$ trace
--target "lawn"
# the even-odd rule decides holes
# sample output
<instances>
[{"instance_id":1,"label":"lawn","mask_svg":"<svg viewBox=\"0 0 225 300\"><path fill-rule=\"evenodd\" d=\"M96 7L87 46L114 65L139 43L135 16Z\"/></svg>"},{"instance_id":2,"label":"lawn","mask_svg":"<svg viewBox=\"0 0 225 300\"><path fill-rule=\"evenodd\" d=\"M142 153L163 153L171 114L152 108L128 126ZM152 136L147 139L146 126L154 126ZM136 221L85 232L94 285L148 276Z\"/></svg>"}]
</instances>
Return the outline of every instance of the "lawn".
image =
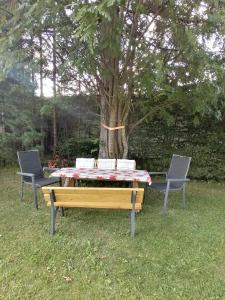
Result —
<instances>
[{"instance_id":1,"label":"lawn","mask_svg":"<svg viewBox=\"0 0 225 300\"><path fill-rule=\"evenodd\" d=\"M225 184L200 182L191 182L188 187L188 207L184 210L180 207L180 193L171 194L170 199L168 217L164 218L160 213L162 196L150 190L142 211L137 217L136 239L130 240L130 220L128 211L94 210L71 209L67 211L64 219L59 215L57 219L57 233L53 238L48 234L49 224L49 210L46 206L40 193L39 198L40 209L36 211L33 206L31 190L27 186L23 203L19 201L19 182L14 169L1 169L0 174L0 206L0 299L142 299L199 299L225 299Z\"/></svg>"}]
</instances>

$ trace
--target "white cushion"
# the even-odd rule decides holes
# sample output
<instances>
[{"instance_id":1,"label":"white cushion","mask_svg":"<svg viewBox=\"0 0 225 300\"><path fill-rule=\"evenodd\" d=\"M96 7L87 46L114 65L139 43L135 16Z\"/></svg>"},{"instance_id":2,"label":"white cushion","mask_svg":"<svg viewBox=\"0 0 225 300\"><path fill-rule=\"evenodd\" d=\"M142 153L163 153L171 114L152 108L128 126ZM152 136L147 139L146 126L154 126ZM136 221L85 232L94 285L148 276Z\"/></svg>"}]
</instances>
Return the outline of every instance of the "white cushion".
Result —
<instances>
[{"instance_id":1,"label":"white cushion","mask_svg":"<svg viewBox=\"0 0 225 300\"><path fill-rule=\"evenodd\" d=\"M95 159L93 158L77 158L76 161L76 168L94 168L95 166Z\"/></svg>"},{"instance_id":2,"label":"white cushion","mask_svg":"<svg viewBox=\"0 0 225 300\"><path fill-rule=\"evenodd\" d=\"M117 169L120 170L135 170L136 168L136 164L135 160L119 159L117 159Z\"/></svg>"},{"instance_id":3,"label":"white cushion","mask_svg":"<svg viewBox=\"0 0 225 300\"><path fill-rule=\"evenodd\" d=\"M116 159L98 159L97 163L97 167L100 169L115 169L116 167Z\"/></svg>"}]
</instances>

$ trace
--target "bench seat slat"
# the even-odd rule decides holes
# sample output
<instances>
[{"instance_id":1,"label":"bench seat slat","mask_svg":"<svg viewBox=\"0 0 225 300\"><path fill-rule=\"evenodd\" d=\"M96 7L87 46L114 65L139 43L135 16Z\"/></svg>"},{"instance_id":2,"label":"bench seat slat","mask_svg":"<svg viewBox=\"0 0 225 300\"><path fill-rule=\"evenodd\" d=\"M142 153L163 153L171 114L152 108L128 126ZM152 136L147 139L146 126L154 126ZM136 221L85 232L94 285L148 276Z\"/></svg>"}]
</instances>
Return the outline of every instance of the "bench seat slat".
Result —
<instances>
[{"instance_id":1,"label":"bench seat slat","mask_svg":"<svg viewBox=\"0 0 225 300\"><path fill-rule=\"evenodd\" d=\"M98 192L102 193L104 191L110 191L114 192L116 191L129 193L128 192L136 191L134 190L140 191L143 189L141 188L119 188L93 187L69 187L45 186L46 187L42 187L43 192L49 192L49 190L53 189L55 193L60 192L67 193L76 192L80 192L85 191L83 192L89 191L93 191L97 193Z\"/></svg>"},{"instance_id":2,"label":"bench seat slat","mask_svg":"<svg viewBox=\"0 0 225 300\"><path fill-rule=\"evenodd\" d=\"M65 202L61 201L55 203L55 207L74 208L93 208L112 209L132 209L132 207L131 203L123 203L107 202L103 203L103 202ZM141 208L141 203L136 203L135 208L136 210L140 210L142 207ZM48 202L47 202L47 206L50 207L52 203Z\"/></svg>"},{"instance_id":3,"label":"bench seat slat","mask_svg":"<svg viewBox=\"0 0 225 300\"><path fill-rule=\"evenodd\" d=\"M46 186L42 188L42 191L45 193L49 193L49 192L50 189L54 189L55 194L75 194L79 193L80 194L84 193L85 194L90 193L92 194L93 192L97 194L101 194L107 192L117 193L118 192L124 194L128 194L132 192L133 191L137 190L141 191L143 189L137 188L138 189L132 188L114 188L96 187L59 187L57 186L55 187Z\"/></svg>"},{"instance_id":4,"label":"bench seat slat","mask_svg":"<svg viewBox=\"0 0 225 300\"><path fill-rule=\"evenodd\" d=\"M71 202L91 202L96 203L94 202L99 202L106 203L104 202L124 203L131 203L131 193L127 194L121 194L117 193L115 194L107 193L103 193L102 195L96 194L98 195L91 193L93 194L88 193L84 194L59 194L55 193L56 199L57 199L56 203L58 202L62 202L62 201L66 203ZM136 203L140 203L143 201L142 200L140 192L137 196ZM48 194L44 194L45 199L46 201L50 201L50 195Z\"/></svg>"}]
</instances>

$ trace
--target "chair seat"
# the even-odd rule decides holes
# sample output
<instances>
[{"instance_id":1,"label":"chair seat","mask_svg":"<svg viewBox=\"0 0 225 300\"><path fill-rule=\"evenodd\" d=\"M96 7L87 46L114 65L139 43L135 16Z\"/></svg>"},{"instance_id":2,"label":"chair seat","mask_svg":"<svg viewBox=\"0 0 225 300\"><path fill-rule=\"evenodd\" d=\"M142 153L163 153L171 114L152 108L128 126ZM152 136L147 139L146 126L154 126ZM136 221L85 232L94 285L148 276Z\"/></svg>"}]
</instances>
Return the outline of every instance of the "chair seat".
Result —
<instances>
[{"instance_id":1,"label":"chair seat","mask_svg":"<svg viewBox=\"0 0 225 300\"><path fill-rule=\"evenodd\" d=\"M167 186L167 182L153 182L150 187L151 188L152 188L160 192L162 192L166 191ZM179 190L183 187L182 186L181 184L171 183L170 182L170 186L169 190Z\"/></svg>"},{"instance_id":2,"label":"chair seat","mask_svg":"<svg viewBox=\"0 0 225 300\"><path fill-rule=\"evenodd\" d=\"M59 181L59 178L53 177L49 178L36 178L35 181L37 187L41 187L49 185L56 183L60 182Z\"/></svg>"}]
</instances>

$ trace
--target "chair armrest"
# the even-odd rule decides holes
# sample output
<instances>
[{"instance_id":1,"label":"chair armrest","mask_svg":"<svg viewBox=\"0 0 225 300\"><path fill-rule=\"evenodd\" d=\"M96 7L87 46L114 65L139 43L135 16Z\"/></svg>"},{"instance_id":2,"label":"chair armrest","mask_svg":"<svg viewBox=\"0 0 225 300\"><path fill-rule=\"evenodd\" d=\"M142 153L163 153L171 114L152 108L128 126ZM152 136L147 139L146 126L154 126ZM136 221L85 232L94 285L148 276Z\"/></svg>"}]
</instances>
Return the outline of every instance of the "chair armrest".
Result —
<instances>
[{"instance_id":1,"label":"chair armrest","mask_svg":"<svg viewBox=\"0 0 225 300\"><path fill-rule=\"evenodd\" d=\"M31 177L35 177L35 174L31 173L17 172L17 175Z\"/></svg>"},{"instance_id":2,"label":"chair armrest","mask_svg":"<svg viewBox=\"0 0 225 300\"><path fill-rule=\"evenodd\" d=\"M167 179L168 182L187 182L191 180L187 178L182 179L178 178L180 179L176 179L172 178L174 179Z\"/></svg>"},{"instance_id":3,"label":"chair armrest","mask_svg":"<svg viewBox=\"0 0 225 300\"><path fill-rule=\"evenodd\" d=\"M43 167L43 171L48 171L53 172L59 170L60 168L47 167Z\"/></svg>"},{"instance_id":4,"label":"chair armrest","mask_svg":"<svg viewBox=\"0 0 225 300\"><path fill-rule=\"evenodd\" d=\"M149 172L149 175L163 175L167 176L167 172Z\"/></svg>"}]
</instances>

